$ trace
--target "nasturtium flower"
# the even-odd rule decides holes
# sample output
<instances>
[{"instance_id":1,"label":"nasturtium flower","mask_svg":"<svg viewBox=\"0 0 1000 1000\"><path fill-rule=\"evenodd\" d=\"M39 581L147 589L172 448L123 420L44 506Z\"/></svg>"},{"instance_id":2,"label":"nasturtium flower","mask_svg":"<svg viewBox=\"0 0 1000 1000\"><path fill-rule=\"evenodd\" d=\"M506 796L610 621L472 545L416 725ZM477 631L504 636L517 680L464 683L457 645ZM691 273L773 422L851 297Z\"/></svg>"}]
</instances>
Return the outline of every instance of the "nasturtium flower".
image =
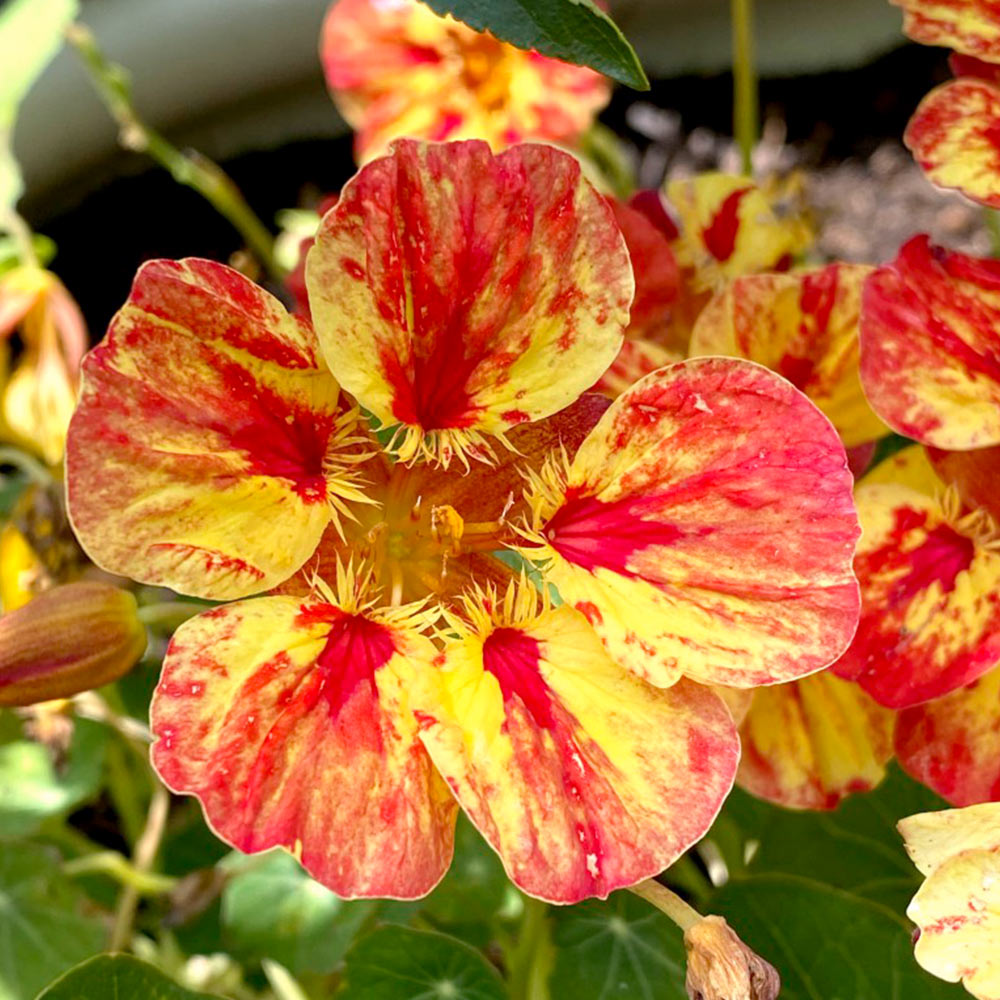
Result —
<instances>
[{"instance_id":1,"label":"nasturtium flower","mask_svg":"<svg viewBox=\"0 0 1000 1000\"><path fill-rule=\"evenodd\" d=\"M902 8L904 13L903 30L912 40L924 44L950 48L960 53L986 60L1000 62L1000 10L994 0L890 0L893 4Z\"/></svg>"},{"instance_id":2,"label":"nasturtium flower","mask_svg":"<svg viewBox=\"0 0 1000 1000\"><path fill-rule=\"evenodd\" d=\"M384 152L392 140L405 136L435 141L482 138L498 149L530 139L574 145L610 98L610 82L593 70L519 49L478 31L451 17L440 17L419 0L338 0L329 10L322 32L321 57L329 89L341 114L355 131L355 153L362 162Z\"/></svg>"},{"instance_id":3,"label":"nasturtium flower","mask_svg":"<svg viewBox=\"0 0 1000 1000\"><path fill-rule=\"evenodd\" d=\"M430 146L406 139L357 174L323 221L306 268L314 330L237 272L206 261L152 262L141 268L128 301L84 366L82 398L69 435L68 486L71 515L85 548L107 569L211 599L245 598L207 611L177 630L151 710L155 766L173 790L198 795L213 829L243 851L283 846L340 895L414 897L429 891L449 866L456 809L463 807L524 891L559 903L603 895L662 870L707 830L733 781L739 752L735 725L722 699L698 680L741 687L799 677L825 667L846 646L857 620L858 592L850 567L858 530L842 446L824 416L791 385L756 364L704 358L655 371L613 402L586 393L619 351L633 289L628 254L609 205L582 179L577 161L552 147L518 146L494 157L481 141ZM538 589L495 556L505 548L542 575Z\"/></svg>"},{"instance_id":4,"label":"nasturtium flower","mask_svg":"<svg viewBox=\"0 0 1000 1000\"><path fill-rule=\"evenodd\" d=\"M7 379L0 379L0 436L37 452L50 464L55 465L62 459L67 427L75 404L79 366L87 344L86 328L80 311L70 294L55 275L36 267L19 267L0 275L0 342L17 332L22 346L21 355Z\"/></svg>"},{"instance_id":5,"label":"nasturtium flower","mask_svg":"<svg viewBox=\"0 0 1000 1000\"><path fill-rule=\"evenodd\" d=\"M839 678L829 670L789 683L760 688L753 692L750 707L740 726L742 753L737 783L756 796L787 807L818 810L835 808L846 795L875 788L885 775L885 765L893 755L893 736L896 713L879 705L856 684Z\"/></svg>"},{"instance_id":6,"label":"nasturtium flower","mask_svg":"<svg viewBox=\"0 0 1000 1000\"><path fill-rule=\"evenodd\" d=\"M927 236L920 235L907 242L894 260L879 268L867 279L863 293L861 323L861 380L872 408L893 430L928 445L948 450L966 450L1000 444L1000 260L978 258L932 246Z\"/></svg>"},{"instance_id":7,"label":"nasturtium flower","mask_svg":"<svg viewBox=\"0 0 1000 1000\"><path fill-rule=\"evenodd\" d=\"M909 904L907 914L920 930L914 947L917 963L933 975L950 982L961 982L977 1000L1000 1000L1000 871L1000 803L989 803L961 809L919 814L902 819L898 825L913 863L927 879Z\"/></svg>"},{"instance_id":8,"label":"nasturtium flower","mask_svg":"<svg viewBox=\"0 0 1000 1000\"><path fill-rule=\"evenodd\" d=\"M781 374L805 393L830 419L848 448L882 437L886 429L865 400L858 373L859 356L858 329L862 285L872 269L865 266L836 263L821 268L784 274L743 275L728 282L702 311L693 329L689 351L691 357L716 354L749 358Z\"/></svg>"}]
</instances>

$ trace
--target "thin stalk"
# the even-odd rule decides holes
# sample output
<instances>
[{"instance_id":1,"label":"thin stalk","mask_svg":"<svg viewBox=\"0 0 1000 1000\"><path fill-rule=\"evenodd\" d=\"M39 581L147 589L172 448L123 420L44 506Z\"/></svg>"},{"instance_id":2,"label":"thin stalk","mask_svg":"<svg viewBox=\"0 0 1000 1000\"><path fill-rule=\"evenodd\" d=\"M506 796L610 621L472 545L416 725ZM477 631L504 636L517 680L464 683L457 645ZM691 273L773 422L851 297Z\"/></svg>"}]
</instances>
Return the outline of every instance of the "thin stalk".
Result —
<instances>
[{"instance_id":1,"label":"thin stalk","mask_svg":"<svg viewBox=\"0 0 1000 1000\"><path fill-rule=\"evenodd\" d=\"M748 176L752 174L752 152L759 135L759 100L754 38L754 21L753 0L731 0L732 55L734 88L734 135L741 154L743 172Z\"/></svg>"},{"instance_id":2,"label":"thin stalk","mask_svg":"<svg viewBox=\"0 0 1000 1000\"><path fill-rule=\"evenodd\" d=\"M53 478L48 469L37 459L19 449L7 446L0 446L0 465L11 465L23 472L27 477L39 485L46 487L52 484Z\"/></svg>"},{"instance_id":3,"label":"thin stalk","mask_svg":"<svg viewBox=\"0 0 1000 1000\"><path fill-rule=\"evenodd\" d=\"M168 876L139 870L121 854L115 851L107 850L85 856L66 862L63 866L64 873L75 877L91 874L103 874L109 876L125 886L132 887L141 895L159 895L170 891L176 886L178 879Z\"/></svg>"},{"instance_id":4,"label":"thin stalk","mask_svg":"<svg viewBox=\"0 0 1000 1000\"><path fill-rule=\"evenodd\" d=\"M29 267L39 267L40 263L34 247L33 236L31 228L15 208L12 207L0 214L0 230L5 230L11 237L22 265Z\"/></svg>"},{"instance_id":5,"label":"thin stalk","mask_svg":"<svg viewBox=\"0 0 1000 1000\"><path fill-rule=\"evenodd\" d=\"M630 887L630 891L649 902L672 920L682 931L686 931L695 924L703 919L701 914L670 889L653 879L649 879Z\"/></svg>"},{"instance_id":6,"label":"thin stalk","mask_svg":"<svg viewBox=\"0 0 1000 1000\"><path fill-rule=\"evenodd\" d=\"M167 631L172 631L188 620L206 610L209 606L195 602L183 601L166 601L140 606L137 615L140 621L147 626L161 628Z\"/></svg>"},{"instance_id":7,"label":"thin stalk","mask_svg":"<svg viewBox=\"0 0 1000 1000\"><path fill-rule=\"evenodd\" d=\"M216 163L196 152L179 150L142 120L133 105L129 76L124 68L107 60L99 48L91 30L77 22L67 29L67 39L79 55L108 111L119 126L119 141L123 147L134 152L145 153L167 170L177 182L191 188L204 197L241 235L246 245L276 280L282 280L286 274L274 257L274 236L252 210L233 181Z\"/></svg>"},{"instance_id":8,"label":"thin stalk","mask_svg":"<svg viewBox=\"0 0 1000 1000\"><path fill-rule=\"evenodd\" d=\"M548 905L542 901L525 896L523 914L517 935L517 940L508 957L509 989L511 1000L548 1000L547 977L551 947L548 941Z\"/></svg>"}]
</instances>

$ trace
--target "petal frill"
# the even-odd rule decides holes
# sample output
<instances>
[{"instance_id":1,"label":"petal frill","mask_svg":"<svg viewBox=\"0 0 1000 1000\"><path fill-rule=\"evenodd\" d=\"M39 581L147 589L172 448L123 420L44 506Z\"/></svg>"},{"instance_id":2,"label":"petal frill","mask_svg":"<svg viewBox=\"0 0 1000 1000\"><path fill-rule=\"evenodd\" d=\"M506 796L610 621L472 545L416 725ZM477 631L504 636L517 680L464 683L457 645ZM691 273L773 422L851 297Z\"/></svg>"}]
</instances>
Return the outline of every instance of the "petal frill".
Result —
<instances>
[{"instance_id":1,"label":"petal frill","mask_svg":"<svg viewBox=\"0 0 1000 1000\"><path fill-rule=\"evenodd\" d=\"M181 626L170 645L151 709L154 766L175 792L197 795L215 833L245 853L281 846L292 852L315 878L343 897L417 898L437 884L451 861L456 804L432 765L418 737L411 694L416 673L430 668L435 652L432 643L408 625L368 613L348 612L331 603L276 595L235 603L209 611Z\"/></svg>"},{"instance_id":2,"label":"petal frill","mask_svg":"<svg viewBox=\"0 0 1000 1000\"><path fill-rule=\"evenodd\" d=\"M783 376L804 393L829 417L848 449L886 434L886 429L865 400L860 383L858 330L862 284L872 269L866 266L836 263L818 269L787 274L748 275L732 279L702 311L692 332L690 356L719 355L742 357L762 364Z\"/></svg>"},{"instance_id":3,"label":"petal frill","mask_svg":"<svg viewBox=\"0 0 1000 1000\"><path fill-rule=\"evenodd\" d=\"M906 914L920 929L913 952L917 961L929 973L949 982L962 982L968 992L979 1000L1000 1000L1000 949L996 946L1000 937L1000 849L986 850L962 851L941 864L929 877L910 903Z\"/></svg>"},{"instance_id":4,"label":"petal frill","mask_svg":"<svg viewBox=\"0 0 1000 1000\"><path fill-rule=\"evenodd\" d=\"M1000 261L973 257L932 246L927 236L920 235L906 243L895 260L877 269L867 280L863 291L861 329L861 378L867 398L880 417L898 433L941 449L963 450L1000 444Z\"/></svg>"},{"instance_id":5,"label":"petal frill","mask_svg":"<svg viewBox=\"0 0 1000 1000\"><path fill-rule=\"evenodd\" d=\"M1000 138L997 134L997 122L1000 117L1000 87L991 81L970 77L963 77L938 86L924 97L907 126L903 139L917 162L932 182L944 188L957 189L970 198L992 208L1000 208Z\"/></svg>"},{"instance_id":6,"label":"petal frill","mask_svg":"<svg viewBox=\"0 0 1000 1000\"><path fill-rule=\"evenodd\" d=\"M1000 61L1000 10L994 0L889 0L895 5L902 8L904 15L903 31L913 40L923 44L950 48L967 55L976 56L985 60Z\"/></svg>"},{"instance_id":7,"label":"petal frill","mask_svg":"<svg viewBox=\"0 0 1000 1000\"><path fill-rule=\"evenodd\" d=\"M896 737L896 755L905 770L954 805L965 806L1000 799L1000 670L995 669L971 684L936 700L900 712Z\"/></svg>"},{"instance_id":8,"label":"petal frill","mask_svg":"<svg viewBox=\"0 0 1000 1000\"><path fill-rule=\"evenodd\" d=\"M153 261L140 268L127 303L112 321L106 339L84 359L81 399L70 427L67 456L68 505L75 532L90 557L102 568L137 580L212 599L236 598L268 589L290 576L313 552L338 503L357 495L352 480L354 441L351 418L338 409L338 386L324 365L309 327L286 313L277 300L232 269L211 261Z\"/></svg>"},{"instance_id":9,"label":"petal frill","mask_svg":"<svg viewBox=\"0 0 1000 1000\"><path fill-rule=\"evenodd\" d=\"M739 753L735 726L723 702L709 690L684 681L665 691L650 687L613 663L582 615L563 605L519 626L501 626L447 643L434 697L428 697L420 734L440 772L445 776L464 810L499 854L511 879L528 894L557 903L574 903L591 896L601 897L660 872L706 832L731 787Z\"/></svg>"},{"instance_id":10,"label":"petal frill","mask_svg":"<svg viewBox=\"0 0 1000 1000\"><path fill-rule=\"evenodd\" d=\"M950 858L962 852L972 850L1000 850L1000 803L986 803L959 809L942 810L911 815L900 820L897 827L904 840L907 852L916 867L927 877Z\"/></svg>"},{"instance_id":11,"label":"petal frill","mask_svg":"<svg viewBox=\"0 0 1000 1000\"><path fill-rule=\"evenodd\" d=\"M455 453L475 453L489 447L482 435L496 435L563 409L598 379L620 349L634 287L628 253L609 206L583 177L577 160L553 147L521 144L495 157L483 141L437 144L399 140L390 155L370 163L344 188L339 203L324 218L306 266L313 320L329 366L342 385L385 425L402 425L395 450L404 461L423 454L447 463Z\"/></svg>"},{"instance_id":12,"label":"petal frill","mask_svg":"<svg viewBox=\"0 0 1000 1000\"><path fill-rule=\"evenodd\" d=\"M854 642L832 669L840 676L856 681L882 705L902 709L941 696L976 679L1000 663L1000 553L980 538L978 516L948 517L939 499L906 486L864 482L857 488L856 499L863 532L854 565L862 591L862 614Z\"/></svg>"},{"instance_id":13,"label":"petal frill","mask_svg":"<svg viewBox=\"0 0 1000 1000\"><path fill-rule=\"evenodd\" d=\"M704 683L743 687L795 679L827 666L848 644L857 623L859 596L851 565L858 529L844 450L828 420L794 386L759 365L737 359L703 358L676 364L646 377L613 403L564 473L535 482L533 547L524 548L565 600L586 615L617 662L658 686L670 685L683 674Z\"/></svg>"},{"instance_id":14,"label":"petal frill","mask_svg":"<svg viewBox=\"0 0 1000 1000\"><path fill-rule=\"evenodd\" d=\"M739 730L743 751L737 782L752 794L787 807L807 809L833 809L848 794L875 788L885 775L885 765L892 755L895 713L878 705L858 686L824 671L803 679L754 691L751 707Z\"/></svg>"}]
</instances>

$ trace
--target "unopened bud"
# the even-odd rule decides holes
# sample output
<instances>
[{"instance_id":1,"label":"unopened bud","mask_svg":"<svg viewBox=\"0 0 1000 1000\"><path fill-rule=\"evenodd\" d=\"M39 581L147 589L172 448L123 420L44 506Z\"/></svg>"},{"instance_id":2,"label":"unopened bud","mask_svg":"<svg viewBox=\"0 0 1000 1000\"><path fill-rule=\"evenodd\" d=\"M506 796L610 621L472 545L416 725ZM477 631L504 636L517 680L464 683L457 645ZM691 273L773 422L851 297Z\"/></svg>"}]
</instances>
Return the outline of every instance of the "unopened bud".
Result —
<instances>
[{"instance_id":1,"label":"unopened bud","mask_svg":"<svg viewBox=\"0 0 1000 1000\"><path fill-rule=\"evenodd\" d=\"M146 647L146 632L138 617L135 598L128 592L105 583L81 582L56 587L44 592L22 607L0 617L0 706L23 706L71 695L112 682L127 673L141 657Z\"/></svg>"},{"instance_id":2,"label":"unopened bud","mask_svg":"<svg viewBox=\"0 0 1000 1000\"><path fill-rule=\"evenodd\" d=\"M686 989L691 1000L774 1000L780 992L780 977L773 967L743 943L722 917L712 915L702 919L688 928L684 935L687 958Z\"/></svg>"}]
</instances>

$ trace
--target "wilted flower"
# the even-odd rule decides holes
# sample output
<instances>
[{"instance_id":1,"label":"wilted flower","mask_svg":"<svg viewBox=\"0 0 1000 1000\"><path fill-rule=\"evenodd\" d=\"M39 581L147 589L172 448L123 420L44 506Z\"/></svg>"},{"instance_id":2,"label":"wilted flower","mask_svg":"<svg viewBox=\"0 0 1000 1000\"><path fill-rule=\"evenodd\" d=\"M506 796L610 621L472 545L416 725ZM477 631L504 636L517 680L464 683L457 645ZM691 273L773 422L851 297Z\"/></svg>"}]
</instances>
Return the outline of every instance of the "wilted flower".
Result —
<instances>
[{"instance_id":1,"label":"wilted flower","mask_svg":"<svg viewBox=\"0 0 1000 1000\"><path fill-rule=\"evenodd\" d=\"M774 968L745 944L722 917L712 915L703 918L685 931L684 940L687 956L686 989L690 1000L776 1000L780 990L780 977Z\"/></svg>"},{"instance_id":2,"label":"wilted flower","mask_svg":"<svg viewBox=\"0 0 1000 1000\"><path fill-rule=\"evenodd\" d=\"M977 1000L998 1000L1000 996L1000 848L1000 803L989 803L961 809L919 814L903 819L898 825L912 860L927 879L910 904L907 914L919 928L914 957L924 969L943 980L962 983Z\"/></svg>"},{"instance_id":3,"label":"wilted flower","mask_svg":"<svg viewBox=\"0 0 1000 1000\"><path fill-rule=\"evenodd\" d=\"M574 144L610 97L610 83L595 71L519 49L450 17L440 17L418 0L338 0L330 9L323 28L321 55L327 82L339 110L355 131L355 150L360 162L382 153L393 139L405 136L434 140L482 138L498 149L529 139Z\"/></svg>"},{"instance_id":4,"label":"wilted flower","mask_svg":"<svg viewBox=\"0 0 1000 1000\"><path fill-rule=\"evenodd\" d=\"M739 748L731 716L719 696L697 682L743 687L798 677L823 667L843 649L857 621L858 593L850 568L857 527L842 447L828 422L801 393L757 364L702 358L654 372L612 403L583 393L618 354L633 290L628 255L609 206L582 177L577 161L552 147L520 146L494 157L481 142L428 145L407 140L357 174L323 221L305 270L315 331L238 273L205 260L145 264L105 340L88 358L68 451L69 509L81 541L99 564L141 580L216 600L280 589L280 593L217 607L180 627L170 647L152 710L155 764L170 787L199 796L214 830L244 851L287 846L320 881L344 896L420 896L438 882L450 860L457 799L526 892L563 903L609 892L659 872L705 832L732 783ZM507 548L542 575L540 593L494 556ZM382 426L377 440L358 406Z\"/></svg>"}]
</instances>

